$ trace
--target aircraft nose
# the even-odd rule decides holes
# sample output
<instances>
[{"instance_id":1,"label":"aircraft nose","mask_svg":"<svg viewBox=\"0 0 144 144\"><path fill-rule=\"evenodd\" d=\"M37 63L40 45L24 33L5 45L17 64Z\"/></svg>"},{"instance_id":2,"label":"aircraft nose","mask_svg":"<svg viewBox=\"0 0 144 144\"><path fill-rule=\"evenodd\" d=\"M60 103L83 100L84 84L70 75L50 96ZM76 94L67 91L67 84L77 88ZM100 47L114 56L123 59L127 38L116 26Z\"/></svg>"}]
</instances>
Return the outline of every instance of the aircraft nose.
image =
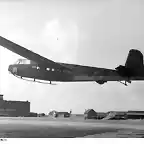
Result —
<instances>
[{"instance_id":1,"label":"aircraft nose","mask_svg":"<svg viewBox=\"0 0 144 144\"><path fill-rule=\"evenodd\" d=\"M9 65L8 70L10 72L12 72L12 65Z\"/></svg>"},{"instance_id":2,"label":"aircraft nose","mask_svg":"<svg viewBox=\"0 0 144 144\"><path fill-rule=\"evenodd\" d=\"M9 64L8 71L13 74L17 74L17 67L12 66L14 65L10 65Z\"/></svg>"}]
</instances>

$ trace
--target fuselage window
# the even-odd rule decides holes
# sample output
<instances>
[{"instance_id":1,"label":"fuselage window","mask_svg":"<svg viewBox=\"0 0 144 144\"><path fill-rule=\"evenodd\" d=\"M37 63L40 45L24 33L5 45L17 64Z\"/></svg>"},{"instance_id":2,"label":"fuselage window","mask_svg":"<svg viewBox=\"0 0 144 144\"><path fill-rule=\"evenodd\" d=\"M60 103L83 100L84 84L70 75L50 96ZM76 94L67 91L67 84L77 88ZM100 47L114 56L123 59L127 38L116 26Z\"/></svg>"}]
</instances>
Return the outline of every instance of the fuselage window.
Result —
<instances>
[{"instance_id":1,"label":"fuselage window","mask_svg":"<svg viewBox=\"0 0 144 144\"><path fill-rule=\"evenodd\" d=\"M47 71L50 71L50 68L46 68Z\"/></svg>"},{"instance_id":2,"label":"fuselage window","mask_svg":"<svg viewBox=\"0 0 144 144\"><path fill-rule=\"evenodd\" d=\"M37 68L37 66L32 66L32 68Z\"/></svg>"},{"instance_id":3,"label":"fuselage window","mask_svg":"<svg viewBox=\"0 0 144 144\"><path fill-rule=\"evenodd\" d=\"M53 69L52 67L52 71L55 71L54 67Z\"/></svg>"}]
</instances>

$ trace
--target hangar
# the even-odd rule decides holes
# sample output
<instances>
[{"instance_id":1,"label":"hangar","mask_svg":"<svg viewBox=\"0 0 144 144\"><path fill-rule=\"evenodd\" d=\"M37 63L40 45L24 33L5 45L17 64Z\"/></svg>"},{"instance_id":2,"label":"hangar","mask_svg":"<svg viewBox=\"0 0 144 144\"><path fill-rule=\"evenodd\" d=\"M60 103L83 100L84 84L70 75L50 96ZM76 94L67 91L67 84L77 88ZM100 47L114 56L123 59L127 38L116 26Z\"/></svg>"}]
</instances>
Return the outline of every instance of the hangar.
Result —
<instances>
[{"instance_id":1,"label":"hangar","mask_svg":"<svg viewBox=\"0 0 144 144\"><path fill-rule=\"evenodd\" d=\"M97 117L97 113L92 109L87 109L84 113L84 119L96 119Z\"/></svg>"},{"instance_id":2,"label":"hangar","mask_svg":"<svg viewBox=\"0 0 144 144\"><path fill-rule=\"evenodd\" d=\"M0 95L0 116L7 116L11 117L24 116L24 117L29 116L30 112L30 102L28 101L11 101L3 100L3 95Z\"/></svg>"},{"instance_id":3,"label":"hangar","mask_svg":"<svg viewBox=\"0 0 144 144\"><path fill-rule=\"evenodd\" d=\"M118 120L123 119L127 119L127 112L125 111L110 111L106 114L108 115L103 119L107 120L105 119L109 120L113 120L111 119L115 120L117 119Z\"/></svg>"},{"instance_id":4,"label":"hangar","mask_svg":"<svg viewBox=\"0 0 144 144\"><path fill-rule=\"evenodd\" d=\"M144 111L128 111L127 114L128 119L144 119Z\"/></svg>"}]
</instances>

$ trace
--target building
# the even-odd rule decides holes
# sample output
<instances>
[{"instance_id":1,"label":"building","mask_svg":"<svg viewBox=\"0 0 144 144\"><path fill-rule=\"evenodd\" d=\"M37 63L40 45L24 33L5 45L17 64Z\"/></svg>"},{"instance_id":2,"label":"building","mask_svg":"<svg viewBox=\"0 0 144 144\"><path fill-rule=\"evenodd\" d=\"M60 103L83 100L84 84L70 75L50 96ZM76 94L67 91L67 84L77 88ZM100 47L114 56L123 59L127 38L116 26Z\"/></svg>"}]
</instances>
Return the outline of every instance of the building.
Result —
<instances>
[{"instance_id":1,"label":"building","mask_svg":"<svg viewBox=\"0 0 144 144\"><path fill-rule=\"evenodd\" d=\"M144 111L112 111L107 113L109 114L104 118L107 119L118 119L116 120L121 119L144 119Z\"/></svg>"},{"instance_id":2,"label":"building","mask_svg":"<svg viewBox=\"0 0 144 144\"><path fill-rule=\"evenodd\" d=\"M101 112L97 112L97 119L102 119L106 117L107 113Z\"/></svg>"},{"instance_id":3,"label":"building","mask_svg":"<svg viewBox=\"0 0 144 144\"><path fill-rule=\"evenodd\" d=\"M97 118L97 114L93 109L89 109L85 111L84 114L84 119L96 119Z\"/></svg>"},{"instance_id":4,"label":"building","mask_svg":"<svg viewBox=\"0 0 144 144\"><path fill-rule=\"evenodd\" d=\"M65 112L58 112L54 110L50 112L49 115L49 116L58 117L70 117L72 111L69 112L71 113Z\"/></svg>"},{"instance_id":5,"label":"building","mask_svg":"<svg viewBox=\"0 0 144 144\"><path fill-rule=\"evenodd\" d=\"M40 113L36 115L39 117L44 117L45 115L45 113Z\"/></svg>"},{"instance_id":6,"label":"building","mask_svg":"<svg viewBox=\"0 0 144 144\"><path fill-rule=\"evenodd\" d=\"M109 112L108 112L106 117L103 119L107 120L105 119L109 120L113 120L112 119L114 120L127 119L127 112L125 111L111 111Z\"/></svg>"},{"instance_id":7,"label":"building","mask_svg":"<svg viewBox=\"0 0 144 144\"><path fill-rule=\"evenodd\" d=\"M49 116L55 117L59 116L57 114L58 112L54 110L49 112Z\"/></svg>"},{"instance_id":8,"label":"building","mask_svg":"<svg viewBox=\"0 0 144 144\"><path fill-rule=\"evenodd\" d=\"M38 115L38 114L34 112L30 112L28 116L29 117L37 117Z\"/></svg>"},{"instance_id":9,"label":"building","mask_svg":"<svg viewBox=\"0 0 144 144\"><path fill-rule=\"evenodd\" d=\"M3 100L3 95L0 95L0 116L7 116L11 117L24 116L29 116L30 110L30 102L26 101L11 101Z\"/></svg>"},{"instance_id":10,"label":"building","mask_svg":"<svg viewBox=\"0 0 144 144\"><path fill-rule=\"evenodd\" d=\"M144 111L128 111L127 114L128 119L144 119Z\"/></svg>"},{"instance_id":11,"label":"building","mask_svg":"<svg viewBox=\"0 0 144 144\"><path fill-rule=\"evenodd\" d=\"M58 113L58 117L70 117L70 113L66 112L58 112L57 115Z\"/></svg>"}]
</instances>

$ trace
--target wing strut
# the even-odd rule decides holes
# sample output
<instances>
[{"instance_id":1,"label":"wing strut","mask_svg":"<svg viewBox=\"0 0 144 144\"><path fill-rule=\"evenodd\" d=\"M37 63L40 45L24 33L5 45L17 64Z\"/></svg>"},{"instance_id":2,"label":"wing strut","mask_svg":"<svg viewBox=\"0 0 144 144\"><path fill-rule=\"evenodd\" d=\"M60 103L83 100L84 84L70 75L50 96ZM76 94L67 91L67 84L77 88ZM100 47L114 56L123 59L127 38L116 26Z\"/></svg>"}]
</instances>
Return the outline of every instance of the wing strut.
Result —
<instances>
[{"instance_id":1,"label":"wing strut","mask_svg":"<svg viewBox=\"0 0 144 144\"><path fill-rule=\"evenodd\" d=\"M31 82L35 82L45 84L56 85L58 84L51 83L51 80L49 83L47 82L36 81L35 77L34 80L29 80L22 77L20 77L16 75L13 74L14 76L20 79L24 79L23 80Z\"/></svg>"},{"instance_id":2,"label":"wing strut","mask_svg":"<svg viewBox=\"0 0 144 144\"><path fill-rule=\"evenodd\" d=\"M130 80L126 81L125 79L124 83L121 81L117 81L125 85L125 86L129 86L127 84L127 82L130 83L132 82Z\"/></svg>"},{"instance_id":3,"label":"wing strut","mask_svg":"<svg viewBox=\"0 0 144 144\"><path fill-rule=\"evenodd\" d=\"M122 81L118 81L121 83L125 85L126 86L128 86L125 80L124 84Z\"/></svg>"}]
</instances>

